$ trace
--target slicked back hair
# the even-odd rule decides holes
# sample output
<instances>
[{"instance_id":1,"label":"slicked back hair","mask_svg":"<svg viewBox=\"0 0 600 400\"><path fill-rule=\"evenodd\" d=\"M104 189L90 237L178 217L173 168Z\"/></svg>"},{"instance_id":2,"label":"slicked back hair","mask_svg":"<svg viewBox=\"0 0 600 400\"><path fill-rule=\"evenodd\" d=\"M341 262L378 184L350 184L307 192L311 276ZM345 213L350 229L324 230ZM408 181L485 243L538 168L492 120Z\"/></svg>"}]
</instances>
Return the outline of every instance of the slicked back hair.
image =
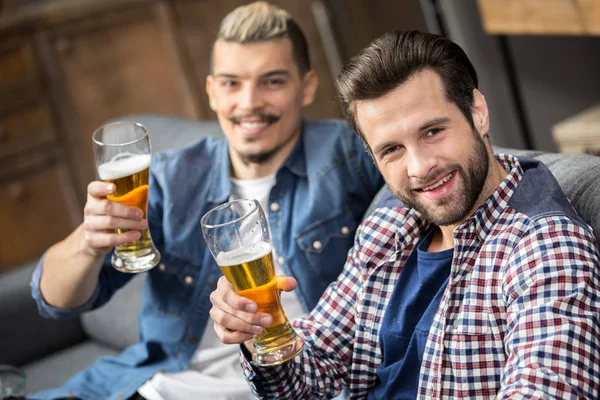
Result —
<instances>
[{"instance_id":1,"label":"slicked back hair","mask_svg":"<svg viewBox=\"0 0 600 400\"><path fill-rule=\"evenodd\" d=\"M389 32L374 40L369 46L362 50L345 64L337 80L342 108L346 117L366 144L365 138L356 121L356 105L359 101L377 99L387 94L416 74L424 70L431 70L439 75L442 81L447 99L458 106L472 128L475 128L472 117L473 91L479 86L476 71L462 48L450 40L438 35L414 31Z\"/></svg>"}]
</instances>

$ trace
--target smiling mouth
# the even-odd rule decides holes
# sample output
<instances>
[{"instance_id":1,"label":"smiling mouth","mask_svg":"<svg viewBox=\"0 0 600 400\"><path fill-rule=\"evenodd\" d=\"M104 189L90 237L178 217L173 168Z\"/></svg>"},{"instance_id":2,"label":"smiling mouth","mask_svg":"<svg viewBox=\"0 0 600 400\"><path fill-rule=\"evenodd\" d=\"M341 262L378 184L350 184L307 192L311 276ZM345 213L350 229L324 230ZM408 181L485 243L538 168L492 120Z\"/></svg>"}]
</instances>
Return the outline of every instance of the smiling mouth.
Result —
<instances>
[{"instance_id":1,"label":"smiling mouth","mask_svg":"<svg viewBox=\"0 0 600 400\"><path fill-rule=\"evenodd\" d=\"M248 122L244 121L241 121L237 123L242 129L247 130L257 130L265 128L271 124L271 122L263 121L252 121Z\"/></svg>"},{"instance_id":2,"label":"smiling mouth","mask_svg":"<svg viewBox=\"0 0 600 400\"><path fill-rule=\"evenodd\" d=\"M452 178L456 171L453 171L439 180L435 183L429 186L416 189L414 190L421 192L426 192L434 190L440 187L447 182Z\"/></svg>"}]
</instances>

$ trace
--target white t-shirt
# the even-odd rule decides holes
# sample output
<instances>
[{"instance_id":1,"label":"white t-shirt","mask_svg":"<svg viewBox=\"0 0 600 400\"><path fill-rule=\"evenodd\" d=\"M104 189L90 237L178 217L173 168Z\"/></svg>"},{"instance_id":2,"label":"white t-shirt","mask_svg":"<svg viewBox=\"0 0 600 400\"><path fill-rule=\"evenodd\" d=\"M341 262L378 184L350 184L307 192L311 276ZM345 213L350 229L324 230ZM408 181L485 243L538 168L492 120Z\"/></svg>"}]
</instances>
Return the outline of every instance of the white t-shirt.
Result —
<instances>
[{"instance_id":1,"label":"white t-shirt","mask_svg":"<svg viewBox=\"0 0 600 400\"><path fill-rule=\"evenodd\" d=\"M239 363L239 346L226 345L221 342L214 331L212 319L209 319L198 348L192 357L189 368L184 371L173 373L157 373L137 390L147 400L168 400L172 399L185 400L209 399L214 400L250 400L254 398L243 376ZM266 214L269 209L267 204L270 191L275 183L275 174L267 177L251 180L239 180L231 178L233 199L248 198L258 200ZM290 321L306 314L294 292L289 293L283 292L281 296L282 305L286 315ZM278 257L274 257L275 261L276 274L282 274L283 272L278 262Z\"/></svg>"}]
</instances>

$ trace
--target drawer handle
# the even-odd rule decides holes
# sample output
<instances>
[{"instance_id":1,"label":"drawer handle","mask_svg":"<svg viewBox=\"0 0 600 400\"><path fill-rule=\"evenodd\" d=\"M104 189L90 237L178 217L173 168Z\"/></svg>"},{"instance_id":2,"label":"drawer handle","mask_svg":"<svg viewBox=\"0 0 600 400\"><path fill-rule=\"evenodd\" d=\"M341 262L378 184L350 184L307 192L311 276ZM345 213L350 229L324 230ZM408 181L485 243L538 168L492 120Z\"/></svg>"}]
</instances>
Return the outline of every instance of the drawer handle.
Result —
<instances>
[{"instance_id":1,"label":"drawer handle","mask_svg":"<svg viewBox=\"0 0 600 400\"><path fill-rule=\"evenodd\" d=\"M20 183L13 183L8 186L8 196L15 201L20 201L25 199L27 192L24 185Z\"/></svg>"}]
</instances>

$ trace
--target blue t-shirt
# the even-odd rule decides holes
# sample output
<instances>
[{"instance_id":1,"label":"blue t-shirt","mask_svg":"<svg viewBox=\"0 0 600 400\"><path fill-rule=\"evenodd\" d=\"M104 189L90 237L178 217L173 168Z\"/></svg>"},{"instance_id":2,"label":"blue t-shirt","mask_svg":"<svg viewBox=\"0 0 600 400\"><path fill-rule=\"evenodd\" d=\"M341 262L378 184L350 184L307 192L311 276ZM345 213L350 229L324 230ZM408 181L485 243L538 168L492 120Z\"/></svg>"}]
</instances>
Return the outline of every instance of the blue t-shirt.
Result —
<instances>
[{"instance_id":1,"label":"blue t-shirt","mask_svg":"<svg viewBox=\"0 0 600 400\"><path fill-rule=\"evenodd\" d=\"M408 259L395 287L384 316L380 332L380 344L382 348L383 360L377 371L378 382L369 392L368 399L413 399L417 397L420 367L422 362L424 349L429 331L442 296L448 282L453 253L453 249L436 252L427 252L434 229L430 228L426 233Z\"/></svg>"}]
</instances>

